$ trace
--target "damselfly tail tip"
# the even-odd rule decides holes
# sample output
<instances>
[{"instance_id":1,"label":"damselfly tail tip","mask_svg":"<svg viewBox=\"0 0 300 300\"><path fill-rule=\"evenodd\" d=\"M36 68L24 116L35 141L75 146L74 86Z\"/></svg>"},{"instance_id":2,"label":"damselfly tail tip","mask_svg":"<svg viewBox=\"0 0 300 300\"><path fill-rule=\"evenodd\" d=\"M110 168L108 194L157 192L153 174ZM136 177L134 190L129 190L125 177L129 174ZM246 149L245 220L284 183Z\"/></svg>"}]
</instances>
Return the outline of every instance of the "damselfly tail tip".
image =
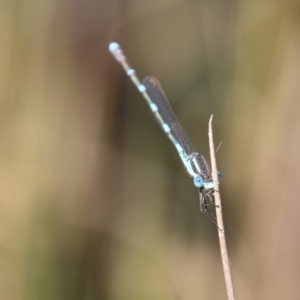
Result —
<instances>
[{"instance_id":1,"label":"damselfly tail tip","mask_svg":"<svg viewBox=\"0 0 300 300\"><path fill-rule=\"evenodd\" d=\"M120 47L118 43L114 42L113 42L109 44L109 48L110 52L114 53L116 50L120 49Z\"/></svg>"}]
</instances>

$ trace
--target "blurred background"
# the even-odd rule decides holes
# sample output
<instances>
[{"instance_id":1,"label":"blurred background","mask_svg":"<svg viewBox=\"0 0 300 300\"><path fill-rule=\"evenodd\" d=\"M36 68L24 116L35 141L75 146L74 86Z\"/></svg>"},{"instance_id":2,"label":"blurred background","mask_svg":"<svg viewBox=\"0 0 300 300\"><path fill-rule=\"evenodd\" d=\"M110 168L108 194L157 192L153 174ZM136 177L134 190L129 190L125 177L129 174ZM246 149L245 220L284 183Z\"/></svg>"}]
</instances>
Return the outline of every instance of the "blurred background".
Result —
<instances>
[{"instance_id":1,"label":"blurred background","mask_svg":"<svg viewBox=\"0 0 300 300\"><path fill-rule=\"evenodd\" d=\"M218 167L221 172L221 187L229 251L237 299L300 299L300 202L300 98L300 5L299 1L169 0L60 0L0 1L0 273L0 299L85 299L147 299L227 299L219 250L216 227L199 212L198 192L187 174L175 149L156 123L145 102L108 50L109 42L118 41L141 78L152 74L159 79L179 120L192 140L195 149L209 159L207 130L210 114L214 115L214 144L223 143L217 155Z\"/></svg>"}]
</instances>

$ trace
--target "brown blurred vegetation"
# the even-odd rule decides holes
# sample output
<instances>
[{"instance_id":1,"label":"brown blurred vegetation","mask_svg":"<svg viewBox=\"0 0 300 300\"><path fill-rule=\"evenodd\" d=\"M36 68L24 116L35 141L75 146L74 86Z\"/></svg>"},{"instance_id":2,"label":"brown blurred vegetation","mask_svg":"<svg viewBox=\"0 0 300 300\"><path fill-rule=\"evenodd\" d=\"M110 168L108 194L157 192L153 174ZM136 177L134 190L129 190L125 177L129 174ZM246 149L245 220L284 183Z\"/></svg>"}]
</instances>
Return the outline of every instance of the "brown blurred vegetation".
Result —
<instances>
[{"instance_id":1,"label":"brown blurred vegetation","mask_svg":"<svg viewBox=\"0 0 300 300\"><path fill-rule=\"evenodd\" d=\"M223 141L218 157L229 249L237 299L300 299L300 204L299 200L300 156L300 3L296 1L220 1L176 0L143 1L131 0L19 1L0 1L0 229L0 299L113 299L185 299L226 299L216 228L200 214L197 191L188 177L173 147L157 125L144 101L108 51L108 42L119 41L140 77L153 75L159 78L179 119L193 142L195 149L208 157L207 125L210 115L214 114L215 145Z\"/></svg>"}]
</instances>

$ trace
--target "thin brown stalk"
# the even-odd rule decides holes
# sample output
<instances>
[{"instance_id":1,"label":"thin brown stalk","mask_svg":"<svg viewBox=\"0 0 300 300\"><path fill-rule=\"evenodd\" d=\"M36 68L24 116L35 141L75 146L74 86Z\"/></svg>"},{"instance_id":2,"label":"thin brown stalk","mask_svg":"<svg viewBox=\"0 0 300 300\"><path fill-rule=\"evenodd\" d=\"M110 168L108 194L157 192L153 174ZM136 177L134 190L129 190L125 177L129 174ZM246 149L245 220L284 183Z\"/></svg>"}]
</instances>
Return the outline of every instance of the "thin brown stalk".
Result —
<instances>
[{"instance_id":1,"label":"thin brown stalk","mask_svg":"<svg viewBox=\"0 0 300 300\"><path fill-rule=\"evenodd\" d=\"M214 185L215 193L214 191L214 196L216 209L216 213L217 225L219 229L218 232L222 261L225 280L228 298L230 300L235 300L234 290L231 272L230 265L226 243L225 232L222 211L221 199L219 187L219 181L217 173L217 168L215 154L214 144L213 137L212 122L213 116L211 115L209 122L209 133L208 131L209 138L210 156L211 158L212 174Z\"/></svg>"}]
</instances>

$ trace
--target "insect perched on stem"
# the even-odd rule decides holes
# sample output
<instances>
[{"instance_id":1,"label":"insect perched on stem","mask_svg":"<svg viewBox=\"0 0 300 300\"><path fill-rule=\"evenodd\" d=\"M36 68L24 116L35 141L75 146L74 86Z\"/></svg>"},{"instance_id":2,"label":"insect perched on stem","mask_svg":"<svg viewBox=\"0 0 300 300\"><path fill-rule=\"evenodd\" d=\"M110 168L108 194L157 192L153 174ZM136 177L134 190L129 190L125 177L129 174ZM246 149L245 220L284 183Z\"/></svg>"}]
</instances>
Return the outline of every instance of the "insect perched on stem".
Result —
<instances>
[{"instance_id":1,"label":"insect perched on stem","mask_svg":"<svg viewBox=\"0 0 300 300\"><path fill-rule=\"evenodd\" d=\"M180 124L168 101L162 88L158 80L154 77L150 76L143 79L142 84L136 75L135 70L131 68L119 44L114 42L109 44L109 49L115 58L122 66L127 74L145 99L158 123L174 145L187 171L193 178L194 184L199 190L200 209L203 214L216 224L216 220L214 215L208 211L207 205L214 205L212 197L214 190L214 185L208 164L202 155L194 151L192 144L188 136ZM205 202L208 197L209 203Z\"/></svg>"}]
</instances>

